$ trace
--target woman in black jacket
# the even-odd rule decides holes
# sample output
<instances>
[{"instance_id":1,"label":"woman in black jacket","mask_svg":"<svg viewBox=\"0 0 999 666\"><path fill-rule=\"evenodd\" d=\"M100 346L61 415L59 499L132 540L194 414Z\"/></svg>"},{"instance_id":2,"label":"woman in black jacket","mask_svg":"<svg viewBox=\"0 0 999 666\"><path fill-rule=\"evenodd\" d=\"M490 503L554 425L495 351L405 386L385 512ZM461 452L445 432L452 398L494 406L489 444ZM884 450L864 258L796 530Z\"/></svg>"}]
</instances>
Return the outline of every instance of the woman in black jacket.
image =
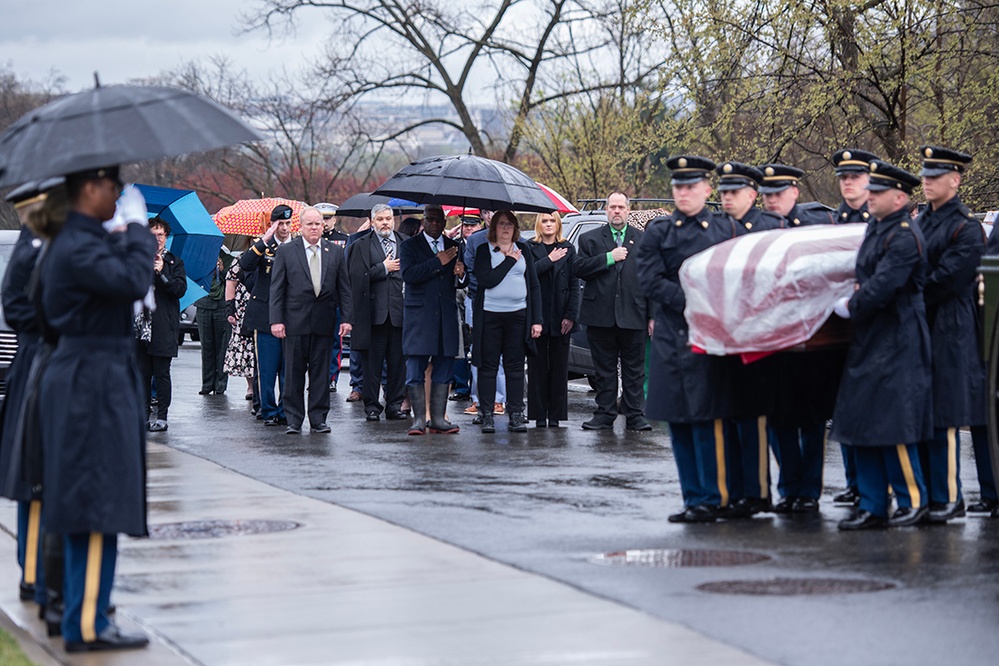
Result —
<instances>
[{"instance_id":1,"label":"woman in black jacket","mask_svg":"<svg viewBox=\"0 0 999 666\"><path fill-rule=\"evenodd\" d=\"M567 391L570 336L577 327L580 297L579 279L573 275L572 269L575 258L575 247L562 236L561 216L557 212L540 214L535 224L535 236L530 245L541 288L542 318L542 333L536 342L537 354L528 359L528 418L536 421L537 427L559 427L559 421L568 419L568 404Z\"/></svg>"},{"instance_id":2,"label":"woman in black jacket","mask_svg":"<svg viewBox=\"0 0 999 666\"><path fill-rule=\"evenodd\" d=\"M534 265L533 255L528 245L519 241L519 223L514 213L504 210L494 213L488 232L488 242L479 246L475 256L474 271L478 287L473 308L473 330L472 361L478 368L478 390L483 433L495 432L492 408L495 397L497 370L502 356L507 383L508 429L513 432L526 432L526 421L524 414L524 363L529 350L533 355L534 339L541 335L542 327L540 286Z\"/></svg>"}]
</instances>

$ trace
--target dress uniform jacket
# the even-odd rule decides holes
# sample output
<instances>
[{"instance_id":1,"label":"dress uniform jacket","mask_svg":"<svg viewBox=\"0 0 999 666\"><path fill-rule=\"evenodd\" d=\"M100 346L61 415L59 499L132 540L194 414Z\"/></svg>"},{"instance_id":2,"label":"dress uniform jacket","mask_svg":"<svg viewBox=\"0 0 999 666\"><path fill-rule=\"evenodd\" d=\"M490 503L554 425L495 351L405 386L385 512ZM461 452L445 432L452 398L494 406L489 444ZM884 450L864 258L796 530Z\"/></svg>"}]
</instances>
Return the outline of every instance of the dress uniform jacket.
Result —
<instances>
[{"instance_id":1,"label":"dress uniform jacket","mask_svg":"<svg viewBox=\"0 0 999 666\"><path fill-rule=\"evenodd\" d=\"M833 215L827 211L814 210L804 209L796 203L787 216L785 226L788 228L797 228L801 226L808 226L818 224L830 224L834 222Z\"/></svg>"},{"instance_id":2,"label":"dress uniform jacket","mask_svg":"<svg viewBox=\"0 0 999 666\"><path fill-rule=\"evenodd\" d=\"M579 249L573 269L575 275L584 281L579 323L587 326L606 327L617 327L622 329L645 330L652 316L650 307L639 282L638 267L631 259L608 266L606 254L617 247L609 224L583 234L579 239ZM622 247L628 248L629 253L634 252L642 240L643 232L628 225L625 230Z\"/></svg>"},{"instance_id":3,"label":"dress uniform jacket","mask_svg":"<svg viewBox=\"0 0 999 666\"><path fill-rule=\"evenodd\" d=\"M186 293L187 287L186 273L183 261L167 250L163 256L163 266L158 277L154 276L153 282L154 294L156 298L156 308L152 313L152 335L146 351L150 356L169 357L176 357L178 352L180 318L179 299Z\"/></svg>"},{"instance_id":4,"label":"dress uniform jacket","mask_svg":"<svg viewBox=\"0 0 999 666\"><path fill-rule=\"evenodd\" d=\"M0 438L0 495L19 501L30 501L32 497L32 485L40 482L40 469L29 472L24 465L27 453L15 438L31 366L42 343L41 333L37 321L35 304L29 299L28 286L41 246L41 240L35 237L28 228L22 228L3 279L2 294L3 313L7 323L16 334L18 347L6 377L6 395L2 408L2 434Z\"/></svg>"},{"instance_id":5,"label":"dress uniform jacket","mask_svg":"<svg viewBox=\"0 0 999 666\"><path fill-rule=\"evenodd\" d=\"M351 350L366 350L371 347L371 328L388 322L395 327L401 327L403 322L403 284L401 271L387 272L384 263L386 256L379 236L373 233L361 237L352 244L347 255L347 261L354 315L353 327L351 333ZM400 234L392 232L397 253L404 240Z\"/></svg>"},{"instance_id":6,"label":"dress uniform jacket","mask_svg":"<svg viewBox=\"0 0 999 666\"><path fill-rule=\"evenodd\" d=\"M133 302L144 297L152 281L152 266L157 247L155 238L146 228L131 223L123 233L107 234L98 220L71 211L61 232L52 240L41 265L41 300L46 321L58 335L58 342L40 384L42 438L45 461L43 496L43 521L48 532L68 534L93 532L139 536L146 534L145 474L145 415L144 394L134 358Z\"/></svg>"},{"instance_id":7,"label":"dress uniform jacket","mask_svg":"<svg viewBox=\"0 0 999 666\"><path fill-rule=\"evenodd\" d=\"M279 245L273 237L268 244L261 237L249 249L240 256L240 267L244 274L255 273L243 320L243 328L248 334L252 331L270 332L269 300L270 296L271 273L276 250Z\"/></svg>"},{"instance_id":8,"label":"dress uniform jacket","mask_svg":"<svg viewBox=\"0 0 999 666\"><path fill-rule=\"evenodd\" d=\"M837 224L862 223L867 223L873 220L873 218L868 211L866 202L858 209L853 209L844 202L841 202L834 216L834 222Z\"/></svg>"},{"instance_id":9,"label":"dress uniform jacket","mask_svg":"<svg viewBox=\"0 0 999 666\"><path fill-rule=\"evenodd\" d=\"M739 236L748 233L785 228L785 220L777 214L754 207L751 207L741 220L733 220L736 226Z\"/></svg>"},{"instance_id":10,"label":"dress uniform jacket","mask_svg":"<svg viewBox=\"0 0 999 666\"><path fill-rule=\"evenodd\" d=\"M976 314L976 300L977 270L985 250L985 239L982 226L957 196L936 210L927 207L915 222L925 238L928 265L924 296L932 346L933 372L933 415L936 429L985 424L985 370L978 351L980 330Z\"/></svg>"},{"instance_id":11,"label":"dress uniform jacket","mask_svg":"<svg viewBox=\"0 0 999 666\"><path fill-rule=\"evenodd\" d=\"M648 225L643 239L636 251L637 273L646 294L655 309L655 327L651 347L646 414L648 418L676 423L687 423L739 416L754 416L758 414L735 414L732 398L732 365L739 359L694 353L689 346L687 324L683 315L685 297L679 281L679 269L684 260L716 244L735 237L738 233L734 221L729 216L705 210L690 218L679 213L655 219Z\"/></svg>"},{"instance_id":12,"label":"dress uniform jacket","mask_svg":"<svg viewBox=\"0 0 999 666\"><path fill-rule=\"evenodd\" d=\"M456 277L453 272L459 257L442 266L423 232L403 241L400 247L400 260L404 289L403 351L406 356L432 356L439 355L454 357L459 356L459 323L456 299ZM457 247L458 243L442 234L440 238L442 249Z\"/></svg>"},{"instance_id":13,"label":"dress uniform jacket","mask_svg":"<svg viewBox=\"0 0 999 666\"><path fill-rule=\"evenodd\" d=\"M550 249L539 241L527 244L532 254L541 289L542 334L557 337L561 337L561 322L565 319L574 322L573 333L578 327L580 300L580 290L579 279L572 273L576 258L575 247L568 241L557 242L551 249L565 248L567 252L563 258L553 264L548 257Z\"/></svg>"},{"instance_id":14,"label":"dress uniform jacket","mask_svg":"<svg viewBox=\"0 0 999 666\"><path fill-rule=\"evenodd\" d=\"M907 211L903 209L869 225L857 259L856 275L859 288L848 301L854 330L837 400L831 436L843 444L861 446L892 446L929 440L933 435L930 338L922 292L925 279L925 241L917 226L910 223Z\"/></svg>"}]
</instances>

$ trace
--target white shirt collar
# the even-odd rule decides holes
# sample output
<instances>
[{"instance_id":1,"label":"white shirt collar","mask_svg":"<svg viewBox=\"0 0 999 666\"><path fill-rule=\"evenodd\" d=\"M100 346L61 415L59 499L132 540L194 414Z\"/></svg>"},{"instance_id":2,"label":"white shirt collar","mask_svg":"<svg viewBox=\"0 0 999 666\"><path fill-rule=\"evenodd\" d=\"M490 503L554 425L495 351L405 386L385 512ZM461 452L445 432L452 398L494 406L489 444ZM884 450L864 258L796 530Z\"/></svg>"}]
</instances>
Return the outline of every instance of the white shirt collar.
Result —
<instances>
[{"instance_id":1,"label":"white shirt collar","mask_svg":"<svg viewBox=\"0 0 999 666\"><path fill-rule=\"evenodd\" d=\"M432 249L435 242L439 243L439 246L442 250L444 246L444 238L443 234L436 240L431 237L425 232L422 232L425 238Z\"/></svg>"},{"instance_id":2,"label":"white shirt collar","mask_svg":"<svg viewBox=\"0 0 999 666\"><path fill-rule=\"evenodd\" d=\"M314 247L318 250L321 246L321 241L322 239L314 245L310 245L303 235L301 238L305 248L308 250L313 247Z\"/></svg>"}]
</instances>

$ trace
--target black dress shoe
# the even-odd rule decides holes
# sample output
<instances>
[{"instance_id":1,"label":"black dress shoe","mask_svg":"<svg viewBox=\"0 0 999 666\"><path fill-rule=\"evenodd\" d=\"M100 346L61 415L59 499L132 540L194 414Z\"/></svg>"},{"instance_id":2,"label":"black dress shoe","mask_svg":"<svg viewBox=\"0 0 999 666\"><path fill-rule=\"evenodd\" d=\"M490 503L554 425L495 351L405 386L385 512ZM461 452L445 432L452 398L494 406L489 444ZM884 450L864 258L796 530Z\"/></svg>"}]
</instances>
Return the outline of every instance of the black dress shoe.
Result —
<instances>
[{"instance_id":1,"label":"black dress shoe","mask_svg":"<svg viewBox=\"0 0 999 666\"><path fill-rule=\"evenodd\" d=\"M544 419L537 419L535 423L535 427L538 428L546 428L547 426L547 421Z\"/></svg>"},{"instance_id":2,"label":"black dress shoe","mask_svg":"<svg viewBox=\"0 0 999 666\"><path fill-rule=\"evenodd\" d=\"M929 513L929 507L925 505L919 508L905 507L898 508L888 522L890 527L906 527L915 525L923 521Z\"/></svg>"},{"instance_id":3,"label":"black dress shoe","mask_svg":"<svg viewBox=\"0 0 999 666\"><path fill-rule=\"evenodd\" d=\"M595 417L590 420L582 423L582 428L588 430L613 430L613 423L599 418Z\"/></svg>"},{"instance_id":4,"label":"black dress shoe","mask_svg":"<svg viewBox=\"0 0 999 666\"><path fill-rule=\"evenodd\" d=\"M318 424L310 425L311 432L316 433L331 433L331 428L327 423L323 422Z\"/></svg>"},{"instance_id":5,"label":"black dress shoe","mask_svg":"<svg viewBox=\"0 0 999 666\"><path fill-rule=\"evenodd\" d=\"M800 514L817 513L819 510L819 505L817 500L810 498L800 497L795 499L792 505L791 510L792 513Z\"/></svg>"},{"instance_id":6,"label":"black dress shoe","mask_svg":"<svg viewBox=\"0 0 999 666\"><path fill-rule=\"evenodd\" d=\"M965 506L963 500L958 502L942 504L931 504L929 508L929 513L927 518L927 522L939 524L944 523L954 518L964 517L966 514Z\"/></svg>"},{"instance_id":7,"label":"black dress shoe","mask_svg":"<svg viewBox=\"0 0 999 666\"><path fill-rule=\"evenodd\" d=\"M100 651L130 649L142 648L148 645L149 641L145 635L139 632L127 632L119 629L113 622L96 636L96 640L87 642L83 641L65 641L65 651L72 653L92 651Z\"/></svg>"},{"instance_id":8,"label":"black dress shoe","mask_svg":"<svg viewBox=\"0 0 999 666\"><path fill-rule=\"evenodd\" d=\"M774 508L769 500L761 498L742 498L731 505L724 512L724 518L739 519L750 518L757 513L772 512Z\"/></svg>"},{"instance_id":9,"label":"black dress shoe","mask_svg":"<svg viewBox=\"0 0 999 666\"><path fill-rule=\"evenodd\" d=\"M21 601L32 601L35 597L35 586L31 584L20 582L19 587L19 597Z\"/></svg>"},{"instance_id":10,"label":"black dress shoe","mask_svg":"<svg viewBox=\"0 0 999 666\"><path fill-rule=\"evenodd\" d=\"M836 504L855 505L859 502L860 498L859 494L856 488L848 488L844 492L834 496L833 501Z\"/></svg>"},{"instance_id":11,"label":"black dress shoe","mask_svg":"<svg viewBox=\"0 0 999 666\"><path fill-rule=\"evenodd\" d=\"M400 410L398 411L386 411L385 416L387 420L406 420L410 417L409 413Z\"/></svg>"},{"instance_id":12,"label":"black dress shoe","mask_svg":"<svg viewBox=\"0 0 999 666\"><path fill-rule=\"evenodd\" d=\"M279 417L274 417L265 419L264 420L263 424L268 427L281 425Z\"/></svg>"},{"instance_id":13,"label":"black dress shoe","mask_svg":"<svg viewBox=\"0 0 999 666\"><path fill-rule=\"evenodd\" d=\"M554 419L549 419L548 422L547 426L550 428L559 428L560 426L559 421Z\"/></svg>"},{"instance_id":14,"label":"black dress shoe","mask_svg":"<svg viewBox=\"0 0 999 666\"><path fill-rule=\"evenodd\" d=\"M780 500L773 508L774 513L781 514L789 514L793 512L793 508L796 498L792 497L785 497Z\"/></svg>"},{"instance_id":15,"label":"black dress shoe","mask_svg":"<svg viewBox=\"0 0 999 666\"><path fill-rule=\"evenodd\" d=\"M670 515L668 521L674 523L700 523L715 522L719 516L719 508L709 505L699 505L690 507L679 513Z\"/></svg>"},{"instance_id":16,"label":"black dress shoe","mask_svg":"<svg viewBox=\"0 0 999 666\"><path fill-rule=\"evenodd\" d=\"M372 422L376 422L380 420L380 417L378 413L367 413L366 416L366 421Z\"/></svg>"},{"instance_id":17,"label":"black dress shoe","mask_svg":"<svg viewBox=\"0 0 999 666\"><path fill-rule=\"evenodd\" d=\"M286 429L285 434L290 435L294 435L301 434L301 427L293 425L288 425Z\"/></svg>"},{"instance_id":18,"label":"black dress shoe","mask_svg":"<svg viewBox=\"0 0 999 666\"><path fill-rule=\"evenodd\" d=\"M470 400L470 395L465 393L459 392L454 392L449 396L448 401L465 401Z\"/></svg>"},{"instance_id":19,"label":"black dress shoe","mask_svg":"<svg viewBox=\"0 0 999 666\"><path fill-rule=\"evenodd\" d=\"M202 389L199 391L199 395L207 395L211 394L212 390L210 389Z\"/></svg>"},{"instance_id":20,"label":"black dress shoe","mask_svg":"<svg viewBox=\"0 0 999 666\"><path fill-rule=\"evenodd\" d=\"M869 529L882 529L887 527L888 523L886 519L864 510L858 510L853 517L843 520L838 523L838 529L846 531L853 531Z\"/></svg>"},{"instance_id":21,"label":"black dress shoe","mask_svg":"<svg viewBox=\"0 0 999 666\"><path fill-rule=\"evenodd\" d=\"M967 512L972 513L990 513L999 508L999 501L982 498L978 501L967 506Z\"/></svg>"},{"instance_id":22,"label":"black dress shoe","mask_svg":"<svg viewBox=\"0 0 999 666\"><path fill-rule=\"evenodd\" d=\"M645 418L639 417L629 421L626 425L626 430L631 431L652 431L652 426Z\"/></svg>"}]
</instances>

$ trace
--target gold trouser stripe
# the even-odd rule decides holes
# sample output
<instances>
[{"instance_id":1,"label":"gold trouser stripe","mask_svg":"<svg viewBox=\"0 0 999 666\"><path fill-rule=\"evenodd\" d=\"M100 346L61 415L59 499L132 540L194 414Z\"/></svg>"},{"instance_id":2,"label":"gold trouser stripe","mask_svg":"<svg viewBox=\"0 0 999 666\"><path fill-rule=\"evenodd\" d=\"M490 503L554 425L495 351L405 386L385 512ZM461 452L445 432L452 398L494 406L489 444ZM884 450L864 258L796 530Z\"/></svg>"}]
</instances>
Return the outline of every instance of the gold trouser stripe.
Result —
<instances>
[{"instance_id":1,"label":"gold trouser stripe","mask_svg":"<svg viewBox=\"0 0 999 666\"><path fill-rule=\"evenodd\" d=\"M769 485L768 481L769 459L769 452L767 434L767 421L766 416L761 416L757 418L758 438L758 476L759 486L761 490L761 498L765 499L769 497Z\"/></svg>"},{"instance_id":2,"label":"gold trouser stripe","mask_svg":"<svg viewBox=\"0 0 999 666\"><path fill-rule=\"evenodd\" d=\"M728 506L729 496L726 479L727 475L725 455L724 422L720 419L714 419L715 453L716 457L717 483L720 495L720 506L724 507Z\"/></svg>"},{"instance_id":3,"label":"gold trouser stripe","mask_svg":"<svg viewBox=\"0 0 999 666\"><path fill-rule=\"evenodd\" d=\"M957 460L957 428L947 428L947 467L948 501L951 503L957 502L958 497Z\"/></svg>"},{"instance_id":4,"label":"gold trouser stripe","mask_svg":"<svg viewBox=\"0 0 999 666\"><path fill-rule=\"evenodd\" d=\"M81 612L81 634L84 642L91 642L96 640L96 624L97 604L100 586L103 540L103 533L91 533L89 542L86 565L84 594Z\"/></svg>"},{"instance_id":5,"label":"gold trouser stripe","mask_svg":"<svg viewBox=\"0 0 999 666\"><path fill-rule=\"evenodd\" d=\"M922 498L917 483L916 483L912 466L907 447L903 443L896 446L900 464L914 510L922 507Z\"/></svg>"},{"instance_id":6,"label":"gold trouser stripe","mask_svg":"<svg viewBox=\"0 0 999 666\"><path fill-rule=\"evenodd\" d=\"M24 580L26 584L34 585L37 580L37 572L38 550L40 528L41 506L41 500L32 500L29 505L29 512L27 524L27 529L24 571Z\"/></svg>"}]
</instances>

